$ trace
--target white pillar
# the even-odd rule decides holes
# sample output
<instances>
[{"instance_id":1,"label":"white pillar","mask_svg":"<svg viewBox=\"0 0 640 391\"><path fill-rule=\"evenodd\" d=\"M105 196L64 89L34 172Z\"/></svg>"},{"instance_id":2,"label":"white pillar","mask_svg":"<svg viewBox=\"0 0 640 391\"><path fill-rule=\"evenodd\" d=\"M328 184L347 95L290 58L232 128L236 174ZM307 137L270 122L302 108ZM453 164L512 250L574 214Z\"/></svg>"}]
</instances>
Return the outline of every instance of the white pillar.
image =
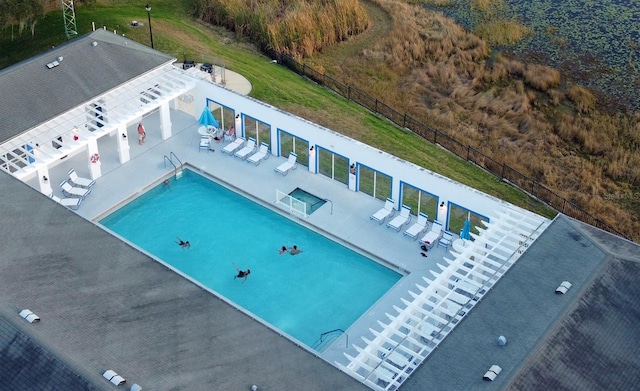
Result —
<instances>
[{"instance_id":1,"label":"white pillar","mask_svg":"<svg viewBox=\"0 0 640 391\"><path fill-rule=\"evenodd\" d=\"M308 156L309 159L308 164L308 168L310 173L316 173L316 148L313 144L312 146L311 144Z\"/></svg>"},{"instance_id":2,"label":"white pillar","mask_svg":"<svg viewBox=\"0 0 640 391\"><path fill-rule=\"evenodd\" d=\"M44 194L48 196L53 192L51 185L51 180L49 174L48 167L43 164L37 169L37 173L40 191Z\"/></svg>"},{"instance_id":3,"label":"white pillar","mask_svg":"<svg viewBox=\"0 0 640 391\"><path fill-rule=\"evenodd\" d=\"M243 134L241 125L242 125L240 114L238 113L235 118L235 124L234 129L235 127L235 133L236 137L240 137ZM276 144L272 142L273 146L274 145Z\"/></svg>"},{"instance_id":4,"label":"white pillar","mask_svg":"<svg viewBox=\"0 0 640 391\"><path fill-rule=\"evenodd\" d=\"M129 140L126 123L121 123L118 127L116 134L118 155L120 164L124 164L130 160L130 149Z\"/></svg>"},{"instance_id":5,"label":"white pillar","mask_svg":"<svg viewBox=\"0 0 640 391\"><path fill-rule=\"evenodd\" d=\"M446 230L447 222L446 224L447 214L447 205L445 201L441 200L437 210L437 220L441 222L445 228Z\"/></svg>"},{"instance_id":6,"label":"white pillar","mask_svg":"<svg viewBox=\"0 0 640 391\"><path fill-rule=\"evenodd\" d=\"M101 164L100 157L97 144L97 139L93 138L88 141L87 148L87 161L90 174L91 178L95 180L101 177Z\"/></svg>"},{"instance_id":7,"label":"white pillar","mask_svg":"<svg viewBox=\"0 0 640 391\"><path fill-rule=\"evenodd\" d=\"M160 123L161 137L163 141L171 137L172 133L172 127L170 115L169 102L165 102L160 105L159 111L160 117Z\"/></svg>"},{"instance_id":8,"label":"white pillar","mask_svg":"<svg viewBox=\"0 0 640 391\"><path fill-rule=\"evenodd\" d=\"M349 173L349 182L348 186L350 190L355 191L356 191L356 167L355 163L350 164Z\"/></svg>"}]
</instances>

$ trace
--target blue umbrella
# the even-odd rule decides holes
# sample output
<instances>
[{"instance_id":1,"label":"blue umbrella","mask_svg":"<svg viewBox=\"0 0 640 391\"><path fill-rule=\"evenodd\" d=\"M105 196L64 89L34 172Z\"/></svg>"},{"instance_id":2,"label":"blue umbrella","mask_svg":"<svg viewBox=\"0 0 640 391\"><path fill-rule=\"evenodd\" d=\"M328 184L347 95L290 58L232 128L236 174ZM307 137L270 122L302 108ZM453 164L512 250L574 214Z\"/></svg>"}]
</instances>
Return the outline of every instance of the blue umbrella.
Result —
<instances>
[{"instance_id":1,"label":"blue umbrella","mask_svg":"<svg viewBox=\"0 0 640 391\"><path fill-rule=\"evenodd\" d=\"M205 107L201 115L198 123L201 125L208 127L213 127L217 128L219 127L219 123L218 122L214 117L208 107Z\"/></svg>"},{"instance_id":2,"label":"blue umbrella","mask_svg":"<svg viewBox=\"0 0 640 391\"><path fill-rule=\"evenodd\" d=\"M470 221L467 219L464 224L464 225L460 234L460 238L465 240L469 240L471 239L470 232Z\"/></svg>"}]
</instances>

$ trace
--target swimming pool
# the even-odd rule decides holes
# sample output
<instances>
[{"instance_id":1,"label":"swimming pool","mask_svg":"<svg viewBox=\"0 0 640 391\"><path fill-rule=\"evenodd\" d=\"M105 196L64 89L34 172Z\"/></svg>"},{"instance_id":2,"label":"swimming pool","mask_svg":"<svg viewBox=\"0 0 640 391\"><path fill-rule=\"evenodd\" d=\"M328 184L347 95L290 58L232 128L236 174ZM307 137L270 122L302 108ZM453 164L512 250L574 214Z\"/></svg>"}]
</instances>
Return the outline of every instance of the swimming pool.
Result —
<instances>
[{"instance_id":1,"label":"swimming pool","mask_svg":"<svg viewBox=\"0 0 640 391\"><path fill-rule=\"evenodd\" d=\"M353 323L400 279L401 275L240 195L187 169L181 179L171 181L171 186L159 185L100 221L102 225L152 254L193 279L309 347L313 347L322 333L336 329L346 330ZM279 254L281 245L291 246L296 244L304 251L299 255ZM234 263L243 270L252 269L246 283L233 277L237 274ZM184 249L177 244L177 237L190 242L191 247Z\"/></svg>"}]
</instances>

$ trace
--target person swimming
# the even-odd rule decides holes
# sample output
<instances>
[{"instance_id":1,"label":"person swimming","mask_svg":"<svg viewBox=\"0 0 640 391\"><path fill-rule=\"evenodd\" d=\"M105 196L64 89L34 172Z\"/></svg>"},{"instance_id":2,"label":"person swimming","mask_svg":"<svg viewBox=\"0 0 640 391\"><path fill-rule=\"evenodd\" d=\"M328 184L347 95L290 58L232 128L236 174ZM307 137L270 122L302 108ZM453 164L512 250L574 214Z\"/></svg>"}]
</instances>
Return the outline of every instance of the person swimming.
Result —
<instances>
[{"instance_id":1,"label":"person swimming","mask_svg":"<svg viewBox=\"0 0 640 391\"><path fill-rule=\"evenodd\" d=\"M302 252L304 250L297 248L297 245L293 245L290 251L291 256L292 255L296 255Z\"/></svg>"},{"instance_id":2,"label":"person swimming","mask_svg":"<svg viewBox=\"0 0 640 391\"><path fill-rule=\"evenodd\" d=\"M279 253L280 255L288 251L288 248L287 247L283 245L279 251Z\"/></svg>"},{"instance_id":3,"label":"person swimming","mask_svg":"<svg viewBox=\"0 0 640 391\"><path fill-rule=\"evenodd\" d=\"M178 241L176 243L182 247L183 249L191 247L189 241L184 241L178 237L177 236Z\"/></svg>"},{"instance_id":4,"label":"person swimming","mask_svg":"<svg viewBox=\"0 0 640 391\"><path fill-rule=\"evenodd\" d=\"M238 273L234 278L234 279L239 278L244 278L243 283L247 280L248 275L251 273L250 269L248 269L245 271L241 270L235 263L233 264L236 269Z\"/></svg>"}]
</instances>

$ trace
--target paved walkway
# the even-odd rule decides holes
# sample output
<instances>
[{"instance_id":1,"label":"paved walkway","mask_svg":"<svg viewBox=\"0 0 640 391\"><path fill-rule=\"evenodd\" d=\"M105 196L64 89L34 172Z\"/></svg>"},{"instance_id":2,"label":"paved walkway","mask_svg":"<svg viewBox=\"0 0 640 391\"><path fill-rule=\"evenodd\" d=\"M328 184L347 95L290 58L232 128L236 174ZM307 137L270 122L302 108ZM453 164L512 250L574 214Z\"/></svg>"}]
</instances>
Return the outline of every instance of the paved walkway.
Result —
<instances>
[{"instance_id":1,"label":"paved walkway","mask_svg":"<svg viewBox=\"0 0 640 391\"><path fill-rule=\"evenodd\" d=\"M321 356L333 364L337 360L344 361L343 351L355 356L355 351L350 345L369 334L369 327L377 327L377 320L386 320L385 312L394 313L393 304L402 306L400 297L408 298L408 289L416 290L415 283L424 284L423 276L431 277L429 270L437 270L436 262L443 263L444 248L435 247L429 251L427 258L421 256L418 242L398 232L370 220L369 216L383 206L382 202L365 194L348 190L347 186L323 176L309 173L306 167L300 165L286 176L275 173L274 168L286 160L274 155L257 166L220 152L225 143L214 144L215 152L200 151L198 147L199 139L197 120L181 112L172 111L173 136L167 140L161 140L159 133L152 130L160 128L158 113L145 118L147 137L145 145L132 144L130 152L132 160L123 165L119 164L115 149L106 144L113 142L107 138L99 144L103 176L97 180L92 193L82 204L77 213L90 220L98 220L115 208L129 201L173 174L174 168L165 159L173 154L196 170L208 174L220 182L266 206L277 210L275 199L276 189L288 193L298 187L311 193L330 200L307 219L293 219L363 254L396 270L404 276L396 285L353 325L344 325L350 344L345 348L346 335L333 343ZM53 183L57 183L66 177L66 172L74 167L80 176L88 176L87 164L83 155L67 158L49 172ZM135 126L127 130L134 136Z\"/></svg>"}]
</instances>

